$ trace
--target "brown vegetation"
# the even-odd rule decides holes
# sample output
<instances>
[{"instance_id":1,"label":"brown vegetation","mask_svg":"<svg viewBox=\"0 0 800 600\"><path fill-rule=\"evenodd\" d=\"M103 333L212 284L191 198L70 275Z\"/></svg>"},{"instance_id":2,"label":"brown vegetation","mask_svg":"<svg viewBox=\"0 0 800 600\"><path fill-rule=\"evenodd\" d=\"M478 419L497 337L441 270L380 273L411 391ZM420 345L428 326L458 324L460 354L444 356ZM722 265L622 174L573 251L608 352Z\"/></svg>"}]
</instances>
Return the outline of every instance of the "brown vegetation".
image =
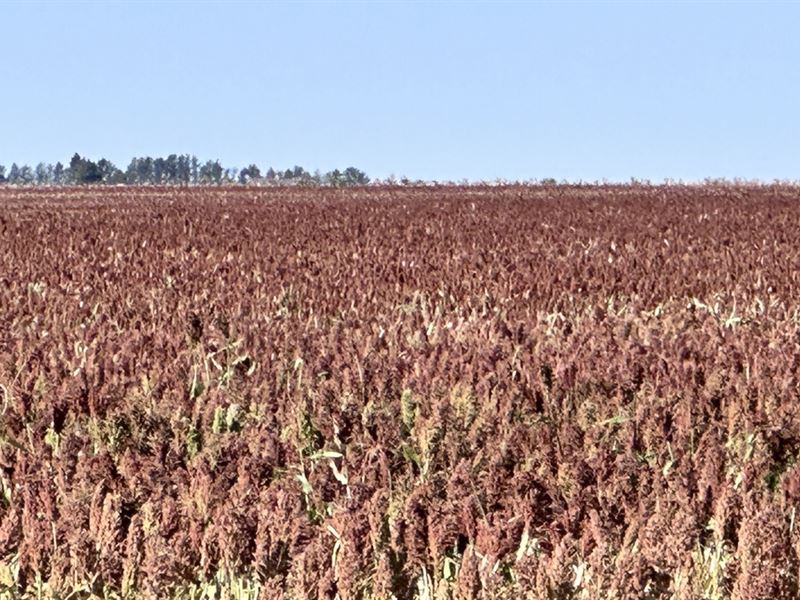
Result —
<instances>
[{"instance_id":1,"label":"brown vegetation","mask_svg":"<svg viewBox=\"0 0 800 600\"><path fill-rule=\"evenodd\" d=\"M134 189L0 190L0 595L159 597L178 596L293 598L796 598L800 544L795 508L800 497L800 251L800 190L786 187L513 187L223 190Z\"/></svg>"}]
</instances>

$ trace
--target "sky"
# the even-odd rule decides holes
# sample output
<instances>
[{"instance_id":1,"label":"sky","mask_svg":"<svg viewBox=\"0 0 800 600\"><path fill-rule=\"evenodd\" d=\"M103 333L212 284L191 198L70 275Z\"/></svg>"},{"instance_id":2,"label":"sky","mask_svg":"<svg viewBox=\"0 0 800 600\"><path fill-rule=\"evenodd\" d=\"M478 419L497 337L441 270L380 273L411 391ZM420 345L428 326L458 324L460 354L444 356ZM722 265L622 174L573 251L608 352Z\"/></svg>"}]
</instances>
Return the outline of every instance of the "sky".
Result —
<instances>
[{"instance_id":1,"label":"sky","mask_svg":"<svg viewBox=\"0 0 800 600\"><path fill-rule=\"evenodd\" d=\"M105 156L124 169L131 157L189 153L230 166L290 167L297 164L312 171L355 166L380 179L391 175L431 180L521 180L550 178L578 181L647 179L697 181L705 178L800 179L800 3L650 2L315 2L301 3L128 2L14 2L1 4L0 50L0 164L67 161L76 152L95 160Z\"/></svg>"}]
</instances>

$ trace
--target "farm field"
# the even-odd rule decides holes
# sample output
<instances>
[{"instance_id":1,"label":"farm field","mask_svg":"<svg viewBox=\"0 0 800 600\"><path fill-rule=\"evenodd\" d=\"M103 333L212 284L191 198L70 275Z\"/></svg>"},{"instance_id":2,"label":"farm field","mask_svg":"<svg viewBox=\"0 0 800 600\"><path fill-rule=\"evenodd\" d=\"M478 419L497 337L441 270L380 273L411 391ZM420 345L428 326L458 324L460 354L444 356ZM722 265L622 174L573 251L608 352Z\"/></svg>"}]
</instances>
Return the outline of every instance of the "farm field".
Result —
<instances>
[{"instance_id":1,"label":"farm field","mask_svg":"<svg viewBox=\"0 0 800 600\"><path fill-rule=\"evenodd\" d=\"M288 598L292 599L603 598L794 598L800 593L800 463L800 189L786 186L630 186L582 186L295 188L0 188L0 598Z\"/></svg>"}]
</instances>

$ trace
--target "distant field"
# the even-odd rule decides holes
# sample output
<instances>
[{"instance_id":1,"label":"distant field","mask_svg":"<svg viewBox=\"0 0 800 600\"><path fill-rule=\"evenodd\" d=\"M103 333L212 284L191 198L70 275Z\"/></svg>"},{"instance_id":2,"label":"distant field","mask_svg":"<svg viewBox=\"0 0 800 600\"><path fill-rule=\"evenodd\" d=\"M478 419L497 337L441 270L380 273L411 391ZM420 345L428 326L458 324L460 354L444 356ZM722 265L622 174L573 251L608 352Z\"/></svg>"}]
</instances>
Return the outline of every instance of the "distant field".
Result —
<instances>
[{"instance_id":1,"label":"distant field","mask_svg":"<svg viewBox=\"0 0 800 600\"><path fill-rule=\"evenodd\" d=\"M347 599L545 598L797 598L800 566L800 267L800 189L787 187L513 187L327 189L189 188L0 189L0 598L333 598Z\"/></svg>"}]
</instances>

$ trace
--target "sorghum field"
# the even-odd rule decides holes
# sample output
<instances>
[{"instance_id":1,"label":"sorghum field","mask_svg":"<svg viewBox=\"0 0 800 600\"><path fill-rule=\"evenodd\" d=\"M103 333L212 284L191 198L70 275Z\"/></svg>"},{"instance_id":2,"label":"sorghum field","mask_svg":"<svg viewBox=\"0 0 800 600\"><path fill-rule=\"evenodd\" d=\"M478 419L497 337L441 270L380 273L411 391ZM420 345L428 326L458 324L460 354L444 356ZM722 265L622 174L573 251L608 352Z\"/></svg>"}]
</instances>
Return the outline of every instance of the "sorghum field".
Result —
<instances>
[{"instance_id":1,"label":"sorghum field","mask_svg":"<svg viewBox=\"0 0 800 600\"><path fill-rule=\"evenodd\" d=\"M318 188L193 188L5 189L0 192L0 597L385 599L513 598L795 598L800 574L800 386L800 189L782 186L630 186Z\"/></svg>"}]
</instances>

